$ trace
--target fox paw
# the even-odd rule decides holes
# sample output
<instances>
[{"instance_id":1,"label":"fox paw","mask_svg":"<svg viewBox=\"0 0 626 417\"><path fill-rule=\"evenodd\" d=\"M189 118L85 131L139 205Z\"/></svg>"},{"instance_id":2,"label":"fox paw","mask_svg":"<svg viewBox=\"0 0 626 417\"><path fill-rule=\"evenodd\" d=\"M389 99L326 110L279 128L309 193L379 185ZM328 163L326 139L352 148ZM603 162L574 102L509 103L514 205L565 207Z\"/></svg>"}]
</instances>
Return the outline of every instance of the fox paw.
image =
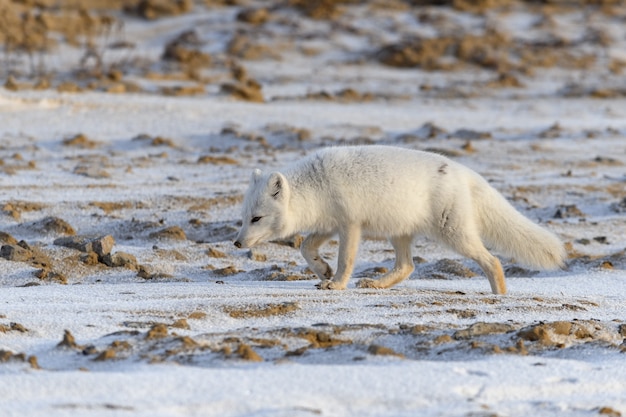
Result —
<instances>
[{"instance_id":1,"label":"fox paw","mask_svg":"<svg viewBox=\"0 0 626 417\"><path fill-rule=\"evenodd\" d=\"M357 284L358 289L359 288L382 288L379 281L374 279L366 278L362 278L364 279L359 280Z\"/></svg>"},{"instance_id":2,"label":"fox paw","mask_svg":"<svg viewBox=\"0 0 626 417\"><path fill-rule=\"evenodd\" d=\"M325 280L316 285L317 289L328 290L344 290L345 286L338 283L334 281L329 280Z\"/></svg>"}]
</instances>

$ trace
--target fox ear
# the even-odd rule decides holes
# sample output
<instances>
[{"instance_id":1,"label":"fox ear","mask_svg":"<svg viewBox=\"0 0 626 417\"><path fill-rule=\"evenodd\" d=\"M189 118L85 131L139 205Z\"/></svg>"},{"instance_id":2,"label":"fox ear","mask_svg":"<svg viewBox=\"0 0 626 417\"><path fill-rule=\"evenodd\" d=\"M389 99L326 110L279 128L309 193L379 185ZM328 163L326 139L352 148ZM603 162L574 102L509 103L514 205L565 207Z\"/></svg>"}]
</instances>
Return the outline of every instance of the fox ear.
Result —
<instances>
[{"instance_id":1,"label":"fox ear","mask_svg":"<svg viewBox=\"0 0 626 417\"><path fill-rule=\"evenodd\" d=\"M253 183L257 183L262 176L262 171L259 169L255 169L252 174L251 177L251 182Z\"/></svg>"},{"instance_id":2,"label":"fox ear","mask_svg":"<svg viewBox=\"0 0 626 417\"><path fill-rule=\"evenodd\" d=\"M288 186L286 178L282 174L278 172L273 172L270 176L268 180L268 191L272 198L276 200L283 200L287 197L288 191Z\"/></svg>"}]
</instances>

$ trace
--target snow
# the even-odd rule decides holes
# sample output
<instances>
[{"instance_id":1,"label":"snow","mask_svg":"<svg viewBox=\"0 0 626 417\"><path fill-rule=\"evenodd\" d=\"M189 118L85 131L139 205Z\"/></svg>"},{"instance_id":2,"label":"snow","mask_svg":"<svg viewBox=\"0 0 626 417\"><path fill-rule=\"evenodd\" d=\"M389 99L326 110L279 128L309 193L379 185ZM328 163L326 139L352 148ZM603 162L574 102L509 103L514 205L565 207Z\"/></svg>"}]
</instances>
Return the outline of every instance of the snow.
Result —
<instances>
[{"instance_id":1,"label":"snow","mask_svg":"<svg viewBox=\"0 0 626 417\"><path fill-rule=\"evenodd\" d=\"M318 56L244 62L251 75L264 84L265 103L248 103L211 93L195 97L167 97L156 94L59 93L51 91L0 92L0 230L45 252L67 280L67 285L36 277L37 265L0 259L0 355L14 355L0 364L0 415L4 416L415 416L585 416L626 414L626 369L624 365L626 321L626 219L619 203L626 197L626 99L572 98L558 93L569 81L611 83L614 78L601 72L585 74L548 69L526 80L526 89L478 90L468 97L441 98L421 91L420 86L452 87L479 84L494 76L483 71L435 72L385 68L374 62L348 62L367 46L366 39L397 39L401 33L432 33L433 27L421 27L413 12L384 10L375 18L354 23L359 30L375 32L379 20L388 28L367 38L352 34L334 35L331 49L320 36L332 24L306 20L299 25L317 37L294 40L323 49ZM556 233L571 246L567 268L556 271L515 270L513 261L504 259L509 294L494 296L477 265L422 237L415 240L416 272L405 282L383 291L356 289L354 277L346 292L318 291L299 251L283 243L265 243L250 253L231 244L239 221L240 201L253 168L278 169L318 147L363 141L453 153L455 159L481 173L524 214ZM154 26L130 19L127 30L146 56L157 57L171 34L194 25L207 40L206 51L220 52L237 10L227 9L165 19ZM135 270L83 264L78 251L53 244L59 234L39 230L34 223L50 215L67 221L79 235L115 237L114 252L128 252L155 274L146 280ZM355 276L376 276L375 267L393 266L393 255L387 242L366 240L360 246ZM391 96L360 102L308 100L301 95L323 91L333 93L348 88ZM529 31L537 14L512 11L505 20L514 35L531 39L543 35ZM563 322L572 333L550 333L547 341L524 338L522 331ZM457 333L478 323L501 324L511 328L465 339ZM151 234L168 226L182 227L186 240L162 240ZM578 40L579 13L557 22L567 36ZM455 24L480 29L481 18L446 10ZM471 139L474 152L460 151L468 139L454 135L461 130L490 134L488 139ZM476 275L461 276L445 272L438 262L444 258ZM96 143L90 149L62 143L80 132ZM172 145L154 145L134 138L143 134L171 139ZM232 157L237 164L198 163L204 155ZM38 203L40 208L22 209L16 218L6 206L17 202ZM445 131L434 138L419 138L426 122ZM322 255L334 265L338 246L332 242L322 248ZM583 213L557 219L555 211L573 205ZM257 362L236 351L245 344L263 359ZM291 136L294 129L306 129L311 137L298 141ZM75 339L75 346L59 346L67 330ZM80 175L81 165L107 175ZM151 337L148 333L163 324L167 334ZM265 137L267 148L245 135ZM108 211L95 203L120 203ZM209 257L209 250L222 251L223 257ZM366 11L355 6L351 19ZM97 359L111 349L114 358ZM262 33L270 40L277 28ZM239 273L218 272L231 266ZM620 54L617 45L607 55ZM544 134L556 125L554 136Z\"/></svg>"}]
</instances>

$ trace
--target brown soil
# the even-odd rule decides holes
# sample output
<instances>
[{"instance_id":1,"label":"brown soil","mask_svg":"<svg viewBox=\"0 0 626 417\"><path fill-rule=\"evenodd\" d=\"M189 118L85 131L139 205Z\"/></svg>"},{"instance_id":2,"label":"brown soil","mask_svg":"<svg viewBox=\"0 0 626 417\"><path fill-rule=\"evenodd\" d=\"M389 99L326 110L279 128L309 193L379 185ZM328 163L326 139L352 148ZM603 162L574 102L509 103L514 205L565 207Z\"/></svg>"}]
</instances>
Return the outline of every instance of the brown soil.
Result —
<instances>
[{"instance_id":1,"label":"brown soil","mask_svg":"<svg viewBox=\"0 0 626 417\"><path fill-rule=\"evenodd\" d=\"M157 239L174 240L183 241L188 239L183 229L178 226L172 226L166 228L150 234L149 237L152 239Z\"/></svg>"},{"instance_id":2,"label":"brown soil","mask_svg":"<svg viewBox=\"0 0 626 417\"><path fill-rule=\"evenodd\" d=\"M234 318L243 319L265 317L288 314L299 309L300 308L297 303L289 302L277 304L270 304L263 306L233 307L225 307L224 310L228 315Z\"/></svg>"}]
</instances>

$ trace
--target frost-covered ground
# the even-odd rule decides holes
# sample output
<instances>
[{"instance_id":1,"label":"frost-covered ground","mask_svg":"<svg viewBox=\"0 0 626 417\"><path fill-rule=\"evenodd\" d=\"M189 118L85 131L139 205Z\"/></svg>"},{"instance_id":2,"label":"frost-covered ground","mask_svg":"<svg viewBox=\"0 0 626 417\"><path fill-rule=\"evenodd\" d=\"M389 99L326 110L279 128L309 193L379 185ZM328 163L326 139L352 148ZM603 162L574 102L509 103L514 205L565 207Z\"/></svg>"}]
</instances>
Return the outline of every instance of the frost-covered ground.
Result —
<instances>
[{"instance_id":1,"label":"frost-covered ground","mask_svg":"<svg viewBox=\"0 0 626 417\"><path fill-rule=\"evenodd\" d=\"M626 253L626 102L616 74L605 71L607 60L617 64L624 41L623 14L604 14L597 10L552 15L544 9L492 11L476 14L445 8L384 8L348 5L329 21L305 18L289 8L272 10L266 24L255 32L235 18L242 6L206 8L149 23L126 17L126 34L138 44L136 55L154 60L149 71L160 72L163 44L180 31L194 27L215 64L203 69L205 90L195 96L174 97L158 92L164 81L128 68L128 75L143 91L119 95L96 91L72 94L46 90L0 91L0 236L0 408L2 416L188 416L409 416L625 415L626 411ZM324 145L375 143L442 152L480 172L524 214L561 236L569 251L566 270L532 271L503 258L510 293L495 297L477 265L424 238L415 241L416 270L410 279L391 289L378 291L350 288L340 292L319 291L297 248L298 239L264 244L250 252L231 245L238 226L241 200L252 168L276 169ZM568 40L578 58L596 46L589 34L600 26L613 41L605 41L594 65L582 68L507 68L524 86L493 86L499 72L468 64L448 69L452 57L443 57L435 71L382 66L370 52L404 38L464 28L477 33L488 23L518 40ZM263 102L238 101L218 84L231 79L222 49L232 29L256 34L266 56L237 58L249 76L262 85ZM393 252L387 242L366 240L361 244L355 276L375 277L393 265ZM49 65L59 60L61 78L77 52L62 48ZM75 241L94 241L109 249L66 247L72 236ZM336 259L337 241L321 248L331 265Z\"/></svg>"}]
</instances>

